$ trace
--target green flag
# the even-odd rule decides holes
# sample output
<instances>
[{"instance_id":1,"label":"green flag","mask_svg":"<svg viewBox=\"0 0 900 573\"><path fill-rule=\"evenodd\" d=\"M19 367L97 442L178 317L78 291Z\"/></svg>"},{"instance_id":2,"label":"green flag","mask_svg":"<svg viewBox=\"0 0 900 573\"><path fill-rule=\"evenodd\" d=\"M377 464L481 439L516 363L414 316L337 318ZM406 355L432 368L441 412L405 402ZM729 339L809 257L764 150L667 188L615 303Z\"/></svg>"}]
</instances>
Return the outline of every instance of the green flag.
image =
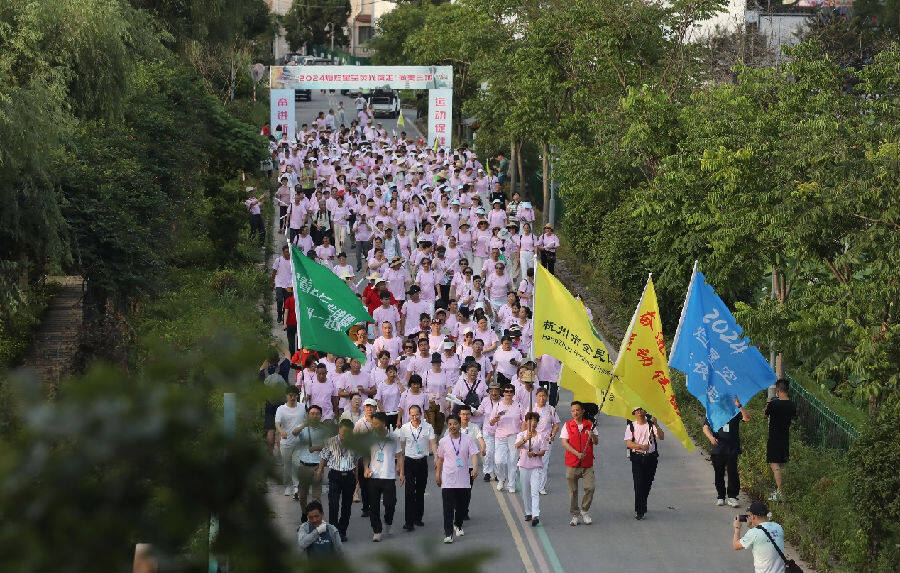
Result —
<instances>
[{"instance_id":1,"label":"green flag","mask_svg":"<svg viewBox=\"0 0 900 573\"><path fill-rule=\"evenodd\" d=\"M313 261L292 245L291 255L294 278L293 283L299 336L302 347L346 357L355 357L365 363L365 357L347 335L347 330L356 323L366 321L375 322L360 301L347 285L329 269Z\"/></svg>"}]
</instances>

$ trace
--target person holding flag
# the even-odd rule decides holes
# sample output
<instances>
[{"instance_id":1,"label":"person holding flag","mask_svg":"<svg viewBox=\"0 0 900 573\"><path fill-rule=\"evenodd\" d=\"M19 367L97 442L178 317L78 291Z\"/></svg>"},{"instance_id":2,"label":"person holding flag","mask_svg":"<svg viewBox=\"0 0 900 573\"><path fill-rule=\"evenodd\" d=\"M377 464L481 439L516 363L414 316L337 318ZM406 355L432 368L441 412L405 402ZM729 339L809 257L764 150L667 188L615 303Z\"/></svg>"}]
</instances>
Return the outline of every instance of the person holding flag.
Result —
<instances>
[{"instance_id":1,"label":"person holding flag","mask_svg":"<svg viewBox=\"0 0 900 573\"><path fill-rule=\"evenodd\" d=\"M716 506L722 506L739 507L740 478L738 468L738 457L741 453L740 436L740 422L748 422L751 418L735 395L734 400L735 406L739 408L739 414L734 416L730 421L714 432L708 419L703 426L704 433L711 443L710 456L714 471L714 483L717 493ZM728 483L726 490L725 477L727 471Z\"/></svg>"},{"instance_id":2,"label":"person holding flag","mask_svg":"<svg viewBox=\"0 0 900 573\"><path fill-rule=\"evenodd\" d=\"M584 417L585 409L580 401L572 401L570 410L572 417L563 427L560 436L565 452L566 478L568 485L570 502L571 526L577 526L580 518L583 523L588 525L592 524L592 519L588 512L591 506L594 492L594 461L593 446L597 444L599 439L596 429L591 421ZM579 481L584 491L584 495L579 503L578 495L579 491Z\"/></svg>"},{"instance_id":3,"label":"person holding flag","mask_svg":"<svg viewBox=\"0 0 900 573\"><path fill-rule=\"evenodd\" d=\"M657 441L665 439L665 434L655 421L642 407L638 406L631 412L635 417L634 421L628 421L625 437L625 444L629 451L629 458L631 462L635 501L634 504L635 512L634 516L636 520L643 520L647 510L647 502L658 465L658 456Z\"/></svg>"},{"instance_id":4,"label":"person holding flag","mask_svg":"<svg viewBox=\"0 0 900 573\"><path fill-rule=\"evenodd\" d=\"M529 411L525 416L526 429L516 435L516 441L515 446L519 452L518 465L522 490L522 497L525 510L525 522L531 522L531 527L536 527L539 523L540 507L540 491L543 480L543 457L548 451L546 437L537 431L541 415L534 411Z\"/></svg>"},{"instance_id":5,"label":"person holding flag","mask_svg":"<svg viewBox=\"0 0 900 573\"><path fill-rule=\"evenodd\" d=\"M725 304L708 283L695 262L679 323L669 356L669 366L685 373L688 391L697 398L706 410L706 423L703 429L712 446L711 453L717 497L716 505L737 507L740 487L736 457L741 453L739 431L740 421L748 421L750 417L741 405L776 381L775 373L757 348L742 336L742 330ZM728 475L728 487L724 486L726 470Z\"/></svg>"},{"instance_id":6,"label":"person holding flag","mask_svg":"<svg viewBox=\"0 0 900 573\"><path fill-rule=\"evenodd\" d=\"M691 452L695 446L687 435L671 385L669 370L665 355L665 344L657 299L653 283L650 277L621 344L620 351L613 369L613 376L608 391L603 397L601 411L609 415L629 419L638 408L654 413L654 427L660 427L656 422L661 422Z\"/></svg>"},{"instance_id":7,"label":"person holding flag","mask_svg":"<svg viewBox=\"0 0 900 573\"><path fill-rule=\"evenodd\" d=\"M302 253L297 247L290 245L294 297L298 331L298 347L356 359L364 363L366 358L349 337L346 331L353 325L360 322L374 322L374 320L348 285L327 268L315 262Z\"/></svg>"}]
</instances>

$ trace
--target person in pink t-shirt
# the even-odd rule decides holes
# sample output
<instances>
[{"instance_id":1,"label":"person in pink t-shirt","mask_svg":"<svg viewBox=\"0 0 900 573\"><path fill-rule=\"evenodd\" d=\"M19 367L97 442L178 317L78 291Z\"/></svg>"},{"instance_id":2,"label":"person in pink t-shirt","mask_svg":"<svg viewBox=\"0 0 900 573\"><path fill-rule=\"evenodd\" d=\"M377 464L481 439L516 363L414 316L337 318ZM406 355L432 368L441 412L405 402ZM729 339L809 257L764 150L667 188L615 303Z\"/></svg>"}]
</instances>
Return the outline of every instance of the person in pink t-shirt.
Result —
<instances>
[{"instance_id":1,"label":"person in pink t-shirt","mask_svg":"<svg viewBox=\"0 0 900 573\"><path fill-rule=\"evenodd\" d=\"M508 493L515 493L516 461L517 452L515 444L516 440L516 435L521 429L525 412L514 399L514 387L506 384L503 388L503 399L493 406L488 423L495 428L495 471L498 481L497 490L502 491L505 485Z\"/></svg>"},{"instance_id":2,"label":"person in pink t-shirt","mask_svg":"<svg viewBox=\"0 0 900 573\"><path fill-rule=\"evenodd\" d=\"M436 468L436 483L441 489L443 509L444 543L452 543L455 537L461 537L465 534L462 528L463 519L468 513L468 494L477 472L477 464L478 444L467 435L460 432L460 419L458 415L452 414L447 418L448 432L439 442L435 456Z\"/></svg>"},{"instance_id":3,"label":"person in pink t-shirt","mask_svg":"<svg viewBox=\"0 0 900 573\"><path fill-rule=\"evenodd\" d=\"M414 284L409 289L407 293L409 297L403 304L401 308L403 335L407 337L420 331L419 324L421 313L427 313L430 317L433 313L433 302L421 299L421 288Z\"/></svg>"},{"instance_id":4,"label":"person in pink t-shirt","mask_svg":"<svg viewBox=\"0 0 900 573\"><path fill-rule=\"evenodd\" d=\"M541 415L537 429L538 433L542 435L546 441L546 451L543 457L543 474L542 481L540 485L540 495L548 495L547 487L549 482L548 475L548 471L551 455L550 455L553 443L559 433L561 422L558 413L555 408L548 403L548 392L546 388L539 388L537 391L537 401L533 411Z\"/></svg>"},{"instance_id":5,"label":"person in pink t-shirt","mask_svg":"<svg viewBox=\"0 0 900 573\"><path fill-rule=\"evenodd\" d=\"M525 417L526 430L517 434L515 445L519 452L518 465L522 487L522 495L525 512L525 521L531 521L532 528L539 524L539 513L540 488L543 478L543 457L547 451L547 445L546 438L536 430L541 416L536 412L528 412Z\"/></svg>"},{"instance_id":6,"label":"person in pink t-shirt","mask_svg":"<svg viewBox=\"0 0 900 573\"><path fill-rule=\"evenodd\" d=\"M396 306L390 305L390 293L386 292L380 293L381 306L372 311L372 316L376 324L389 324L393 332L397 332L400 321L400 314Z\"/></svg>"},{"instance_id":7,"label":"person in pink t-shirt","mask_svg":"<svg viewBox=\"0 0 900 573\"><path fill-rule=\"evenodd\" d=\"M423 381L421 376L417 374L412 374L409 379L407 390L402 393L398 404L397 427L402 426L405 422L410 420L409 410L411 406L415 405L419 407L421 412L425 412L428 401L428 396L423 390Z\"/></svg>"},{"instance_id":8,"label":"person in pink t-shirt","mask_svg":"<svg viewBox=\"0 0 900 573\"><path fill-rule=\"evenodd\" d=\"M546 354L543 354L537 360L537 378L540 387L544 387L548 389L548 395L549 403L556 408L558 401L558 382L560 378L562 370L562 363L554 357Z\"/></svg>"},{"instance_id":9,"label":"person in pink t-shirt","mask_svg":"<svg viewBox=\"0 0 900 573\"><path fill-rule=\"evenodd\" d=\"M321 362L316 365L316 379L312 383L308 385L308 404L319 406L322 410L322 420L325 421L335 418L334 414L339 405L339 397L338 390L333 381L327 379L328 370L325 364Z\"/></svg>"}]
</instances>

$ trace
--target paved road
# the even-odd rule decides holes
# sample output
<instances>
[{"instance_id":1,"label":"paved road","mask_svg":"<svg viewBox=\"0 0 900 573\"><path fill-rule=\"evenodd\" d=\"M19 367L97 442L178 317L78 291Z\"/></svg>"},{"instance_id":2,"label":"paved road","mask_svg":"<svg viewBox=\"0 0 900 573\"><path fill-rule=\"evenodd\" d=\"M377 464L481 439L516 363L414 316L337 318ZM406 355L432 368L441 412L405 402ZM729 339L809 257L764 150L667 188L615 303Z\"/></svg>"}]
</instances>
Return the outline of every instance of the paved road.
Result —
<instances>
[{"instance_id":1,"label":"paved road","mask_svg":"<svg viewBox=\"0 0 900 573\"><path fill-rule=\"evenodd\" d=\"M396 550L414 559L421 559L422 548L437 556L455 556L483 550L491 551L490 569L503 572L556 573L586 571L601 573L637 572L718 573L725 571L753 571L752 559L748 552L735 552L731 547L733 516L740 512L729 507L716 507L711 464L703 454L687 452L674 438L661 443L659 468L649 502L649 511L644 521L634 521L632 478L624 447L624 421L600 414L598 421L601 436L595 461L596 490L592 509L593 525L568 526L568 495L564 477L563 450L557 443L551 454L549 495L541 497L541 526L534 528L523 521L523 506L520 494L501 493L478 479L472 491L471 520L464 525L465 536L451 545L443 545L441 499L433 480L433 468L429 470L430 485L426 494L425 526L410 533L403 531L403 490L399 488L393 533L378 544L372 543L368 519L360 518L360 505L355 503L346 548L353 560L363 559L377 551ZM298 504L282 494L283 486L271 483L269 499L279 530L293 543L300 516ZM298 103L298 122L310 121L326 102L318 92L312 102ZM563 391L558 409L564 421L568 419L570 392ZM275 325L273 334L284 341L283 328ZM789 547L788 554L796 557L796 551ZM742 494L742 505L750 503ZM387 130L391 120L384 121Z\"/></svg>"},{"instance_id":2,"label":"paved road","mask_svg":"<svg viewBox=\"0 0 900 573\"><path fill-rule=\"evenodd\" d=\"M338 102L343 101L345 110L345 125L349 125L356 116L355 103L355 97L343 96L338 92L333 94L323 93L319 90L313 90L311 102L302 101L295 104L298 129L304 123L311 124L319 111L326 112L330 109L337 110ZM397 119L378 117L373 120L374 124L381 123L389 135L399 135L403 130L411 137L422 137L414 122L417 117L415 108L403 108L403 114L405 126L397 126ZM338 117L335 123L339 123Z\"/></svg>"}]
</instances>

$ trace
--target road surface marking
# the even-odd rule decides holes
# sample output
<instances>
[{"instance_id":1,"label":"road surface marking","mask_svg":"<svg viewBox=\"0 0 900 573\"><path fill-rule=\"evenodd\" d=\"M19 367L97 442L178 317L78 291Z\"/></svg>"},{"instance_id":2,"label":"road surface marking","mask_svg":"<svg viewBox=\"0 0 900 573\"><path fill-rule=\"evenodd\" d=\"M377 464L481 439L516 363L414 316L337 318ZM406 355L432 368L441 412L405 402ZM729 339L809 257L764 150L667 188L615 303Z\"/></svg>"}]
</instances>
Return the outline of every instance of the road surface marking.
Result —
<instances>
[{"instance_id":1,"label":"road surface marking","mask_svg":"<svg viewBox=\"0 0 900 573\"><path fill-rule=\"evenodd\" d=\"M540 571L549 571L549 568L537 540L532 530L536 528L531 527L529 522L523 522L522 527L537 561ZM510 498L509 502L515 512L524 517L524 507L519 498L519 494L510 494ZM520 482L517 478L517 484Z\"/></svg>"},{"instance_id":2,"label":"road surface marking","mask_svg":"<svg viewBox=\"0 0 900 573\"><path fill-rule=\"evenodd\" d=\"M515 523L511 516L508 508L504 502L501 492L498 492L492 483L490 488L493 492L497 500L506 521L509 529L512 534L514 542L521 558L524 566L527 573L536 573L533 565L521 536Z\"/></svg>"}]
</instances>

